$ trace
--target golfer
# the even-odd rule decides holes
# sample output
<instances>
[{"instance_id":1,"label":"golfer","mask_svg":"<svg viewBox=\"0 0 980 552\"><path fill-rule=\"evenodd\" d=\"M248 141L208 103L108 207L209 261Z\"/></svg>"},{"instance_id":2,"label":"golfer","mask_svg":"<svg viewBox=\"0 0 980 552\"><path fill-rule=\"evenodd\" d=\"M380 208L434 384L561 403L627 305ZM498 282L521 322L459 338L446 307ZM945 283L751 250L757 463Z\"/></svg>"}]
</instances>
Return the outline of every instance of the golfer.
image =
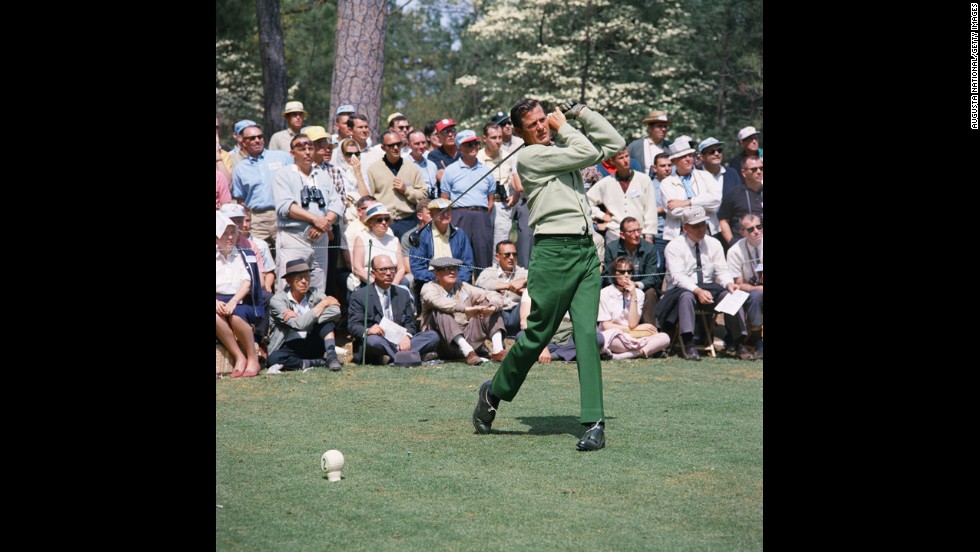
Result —
<instances>
[{"instance_id":1,"label":"golfer","mask_svg":"<svg viewBox=\"0 0 980 552\"><path fill-rule=\"evenodd\" d=\"M601 115L574 101L565 101L547 117L539 101L524 98L513 107L510 114L515 130L528 144L518 155L517 167L528 201L530 227L534 229L534 246L531 253L528 282L532 305L525 332L513 345L493 378L482 384L472 420L478 433L489 434L500 400L513 401L529 371L558 328L566 311L570 313L576 347L581 402L580 421L589 428L576 446L581 451L599 450L605 446L601 369L596 333L600 284L599 262L592 234L591 210L579 171L610 157L625 147L624 139ZM567 123L566 118L579 120L594 142ZM552 141L552 131L557 132L557 144Z\"/></svg>"}]
</instances>

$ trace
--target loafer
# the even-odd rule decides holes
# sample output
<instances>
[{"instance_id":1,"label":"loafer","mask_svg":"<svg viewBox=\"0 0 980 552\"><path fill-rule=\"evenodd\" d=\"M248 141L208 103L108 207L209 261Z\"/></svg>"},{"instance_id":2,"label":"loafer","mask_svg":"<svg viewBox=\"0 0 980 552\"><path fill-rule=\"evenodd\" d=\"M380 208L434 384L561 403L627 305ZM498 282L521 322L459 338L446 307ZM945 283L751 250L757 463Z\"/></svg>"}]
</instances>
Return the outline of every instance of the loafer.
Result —
<instances>
[{"instance_id":1,"label":"loafer","mask_svg":"<svg viewBox=\"0 0 980 552\"><path fill-rule=\"evenodd\" d=\"M695 347L687 347L684 352L685 358L688 360L696 361L700 361L701 359Z\"/></svg>"},{"instance_id":2,"label":"loafer","mask_svg":"<svg viewBox=\"0 0 980 552\"><path fill-rule=\"evenodd\" d=\"M470 365L477 365L481 364L487 360L478 355L475 351L471 351L471 352L467 354L465 358L466 362Z\"/></svg>"},{"instance_id":3,"label":"loafer","mask_svg":"<svg viewBox=\"0 0 980 552\"><path fill-rule=\"evenodd\" d=\"M438 352L432 351L427 353L422 357L422 362L429 362L435 360L439 358Z\"/></svg>"},{"instance_id":4,"label":"loafer","mask_svg":"<svg viewBox=\"0 0 980 552\"><path fill-rule=\"evenodd\" d=\"M503 350L498 353L491 354L491 355L490 359L495 362L502 362L506 356L507 352L506 350Z\"/></svg>"},{"instance_id":5,"label":"loafer","mask_svg":"<svg viewBox=\"0 0 980 552\"><path fill-rule=\"evenodd\" d=\"M755 360L755 355L742 345L737 346L737 355L740 360Z\"/></svg>"},{"instance_id":6,"label":"loafer","mask_svg":"<svg viewBox=\"0 0 980 552\"><path fill-rule=\"evenodd\" d=\"M492 423L495 418L496 408L491 401L491 392L492 384L491 380L486 380L480 387L478 391L478 398L477 403L472 415L472 420L477 433L486 434L490 432Z\"/></svg>"},{"instance_id":7,"label":"loafer","mask_svg":"<svg viewBox=\"0 0 980 552\"><path fill-rule=\"evenodd\" d=\"M601 449L605 447L604 430L603 426L596 423L588 429L576 445L579 451L592 451Z\"/></svg>"}]
</instances>

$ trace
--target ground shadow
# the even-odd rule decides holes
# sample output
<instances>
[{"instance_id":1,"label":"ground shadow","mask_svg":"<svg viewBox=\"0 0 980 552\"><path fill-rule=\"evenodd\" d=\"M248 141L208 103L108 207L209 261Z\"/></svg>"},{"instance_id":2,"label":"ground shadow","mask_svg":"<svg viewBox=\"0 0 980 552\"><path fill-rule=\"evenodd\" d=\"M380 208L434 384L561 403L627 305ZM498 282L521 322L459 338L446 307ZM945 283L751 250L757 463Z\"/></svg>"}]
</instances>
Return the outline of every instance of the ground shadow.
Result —
<instances>
[{"instance_id":1,"label":"ground shadow","mask_svg":"<svg viewBox=\"0 0 980 552\"><path fill-rule=\"evenodd\" d=\"M516 421L529 426L528 431L503 430L491 429L492 433L507 435L553 435L566 434L578 437L584 430L577 416L533 416L515 417ZM612 418L606 417L607 421Z\"/></svg>"}]
</instances>

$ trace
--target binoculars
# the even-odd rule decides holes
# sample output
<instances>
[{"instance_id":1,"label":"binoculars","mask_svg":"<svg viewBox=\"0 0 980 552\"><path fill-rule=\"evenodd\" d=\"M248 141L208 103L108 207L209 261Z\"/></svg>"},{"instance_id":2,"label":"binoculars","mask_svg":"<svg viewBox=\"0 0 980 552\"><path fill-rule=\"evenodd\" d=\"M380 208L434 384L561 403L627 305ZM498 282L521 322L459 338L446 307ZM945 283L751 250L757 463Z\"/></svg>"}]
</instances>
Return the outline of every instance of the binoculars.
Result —
<instances>
[{"instance_id":1,"label":"binoculars","mask_svg":"<svg viewBox=\"0 0 980 552\"><path fill-rule=\"evenodd\" d=\"M500 201L502 202L506 200L508 196L507 192L506 187L501 184L500 182L496 182L496 186L495 197L496 201Z\"/></svg>"},{"instance_id":2,"label":"binoculars","mask_svg":"<svg viewBox=\"0 0 980 552\"><path fill-rule=\"evenodd\" d=\"M325 207L325 201L321 192L318 188L304 187L301 191L301 204L304 209L308 208L311 201L317 203L321 209Z\"/></svg>"}]
</instances>

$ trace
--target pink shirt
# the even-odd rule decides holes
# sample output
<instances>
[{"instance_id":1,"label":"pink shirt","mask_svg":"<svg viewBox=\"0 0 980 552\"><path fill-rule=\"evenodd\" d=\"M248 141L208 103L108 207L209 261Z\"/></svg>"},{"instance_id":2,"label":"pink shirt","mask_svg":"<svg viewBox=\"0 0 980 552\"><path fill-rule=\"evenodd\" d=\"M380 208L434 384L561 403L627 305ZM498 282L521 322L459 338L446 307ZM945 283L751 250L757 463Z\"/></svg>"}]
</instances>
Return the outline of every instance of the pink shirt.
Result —
<instances>
[{"instance_id":1,"label":"pink shirt","mask_svg":"<svg viewBox=\"0 0 980 552\"><path fill-rule=\"evenodd\" d=\"M228 182L226 178L220 172L216 171L216 210L220 209L221 205L231 202L232 200Z\"/></svg>"}]
</instances>

